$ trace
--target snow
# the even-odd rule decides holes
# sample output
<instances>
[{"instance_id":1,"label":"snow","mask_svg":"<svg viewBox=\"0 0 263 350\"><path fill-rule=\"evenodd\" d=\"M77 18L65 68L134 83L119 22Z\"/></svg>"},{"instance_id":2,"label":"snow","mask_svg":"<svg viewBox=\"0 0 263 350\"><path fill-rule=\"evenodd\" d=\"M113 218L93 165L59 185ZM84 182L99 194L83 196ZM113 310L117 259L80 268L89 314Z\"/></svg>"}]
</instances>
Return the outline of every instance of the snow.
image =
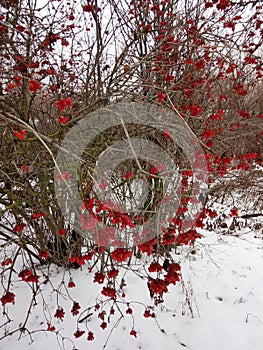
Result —
<instances>
[{"instance_id":1,"label":"snow","mask_svg":"<svg viewBox=\"0 0 263 350\"><path fill-rule=\"evenodd\" d=\"M117 350L141 349L146 350L172 349L211 350L246 350L250 348L261 350L263 342L263 275L262 271L263 257L263 236L254 232L247 232L243 229L236 235L220 235L213 232L203 231L204 237L196 243L194 251L186 247L182 248L181 254L175 255L181 262L183 282L179 283L166 294L164 304L154 308L155 318L143 318L145 307L153 304L148 293L146 282L132 272L127 272L124 277L127 285L123 289L126 295L121 306L124 317L120 319L120 314L116 311L106 329L102 330L99 326L102 321L97 318L100 311L88 310L84 311L79 320L89 313L93 313L83 322L78 324L79 330L86 330L82 337L75 340L73 334L77 329L77 316L71 316L70 311L74 299L82 305L96 305L96 298L101 298L100 292L102 285L93 284L93 273L88 273L86 266L81 270L70 271L77 287L70 290L72 301L66 293L62 280L67 284L69 277L64 271L53 266L48 270L43 272L50 275L53 286L61 291L58 303L65 309L66 315L63 322L52 318L52 323L56 328L56 332L46 332L47 322L54 314L57 307L57 293L51 289L50 284L41 285L43 299L39 295L36 306L32 309L28 329L33 330L42 330L31 335L15 333L0 342L0 349L41 350L47 349L58 350L63 348L67 350L78 349L104 349ZM8 304L8 311L16 326L24 321L30 300L30 290L26 284L14 282L13 290L16 294L16 305ZM87 341L87 332L85 321L94 333L95 341ZM132 315L126 314L128 300L133 311ZM133 327L137 332L137 339L129 334ZM143 267L138 264L132 268L138 272ZM111 302L104 305L106 311L110 308ZM43 304L44 299L47 304Z\"/></svg>"}]
</instances>

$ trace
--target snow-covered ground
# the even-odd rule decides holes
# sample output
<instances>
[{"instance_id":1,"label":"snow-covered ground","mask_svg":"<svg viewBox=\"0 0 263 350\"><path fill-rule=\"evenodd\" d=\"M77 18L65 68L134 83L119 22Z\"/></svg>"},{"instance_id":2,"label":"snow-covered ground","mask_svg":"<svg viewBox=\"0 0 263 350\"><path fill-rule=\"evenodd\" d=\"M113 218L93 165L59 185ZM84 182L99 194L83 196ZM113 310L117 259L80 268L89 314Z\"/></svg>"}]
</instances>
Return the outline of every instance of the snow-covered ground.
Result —
<instances>
[{"instance_id":1,"label":"snow-covered ground","mask_svg":"<svg viewBox=\"0 0 263 350\"><path fill-rule=\"evenodd\" d=\"M106 329L102 330L98 318L100 311L90 310L91 315L83 322L78 324L79 330L86 330L82 337L75 340L73 334L77 329L76 318L69 313L74 299L82 305L94 305L96 297L100 297L101 285L96 285L92 282L93 276L86 268L72 271L72 277L77 287L70 290L73 300L70 300L62 284L59 305L64 307L66 314L63 322L52 319L52 323L56 328L56 332L45 332L48 319L53 316L57 306L57 294L42 284L43 301L39 296L27 327L32 329L42 329L42 332L32 333L32 339L25 332L18 343L19 333L0 341L0 350L10 349L31 350L58 350L63 348L67 350L102 349L119 350L141 349L146 350L173 349L210 350L262 350L263 343L263 236L261 231L251 232L239 231L239 236L219 235L213 232L203 231L204 238L197 241L194 253L185 248L183 254L178 255L182 268L183 283L179 283L166 294L163 306L155 307L153 311L156 317L144 318L145 306L152 304L145 281L130 272L125 276L127 286L123 288L126 295L125 300L129 302L134 314L126 314L127 304L123 304L123 319L118 312L111 317ZM8 311L16 326L24 321L30 297L28 286L18 283L14 285L16 296L16 305L8 304ZM58 287L63 278L63 272L54 267L50 271L54 288ZM87 331L85 321L94 334L94 341L87 341ZM129 335L132 328L137 331L137 337ZM46 319L42 314L45 309ZM88 315L89 309L82 316ZM108 314L104 317L108 322ZM138 264L134 269L141 268ZM64 276L66 283L69 279ZM43 304L44 299L48 305Z\"/></svg>"}]
</instances>

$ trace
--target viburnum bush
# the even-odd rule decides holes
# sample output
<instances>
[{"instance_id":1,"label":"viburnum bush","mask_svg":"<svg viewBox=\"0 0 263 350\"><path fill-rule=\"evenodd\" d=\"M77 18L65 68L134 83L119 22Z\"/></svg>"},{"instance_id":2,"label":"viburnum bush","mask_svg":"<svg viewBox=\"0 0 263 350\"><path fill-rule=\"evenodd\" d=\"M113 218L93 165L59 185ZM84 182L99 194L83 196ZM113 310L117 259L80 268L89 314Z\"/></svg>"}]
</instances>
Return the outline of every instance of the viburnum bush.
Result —
<instances>
[{"instance_id":1,"label":"viburnum bush","mask_svg":"<svg viewBox=\"0 0 263 350\"><path fill-rule=\"evenodd\" d=\"M58 172L54 180L54 169L58 168L56 156L68 131L90 113L117 102L134 102L155 104L173 112L175 117L183 121L191 134L195 136L206 157L209 193L213 194L215 186L228 193L237 185L245 192L250 183L242 180L262 164L262 120L263 116L262 91L263 64L262 57L263 26L261 1L202 0L198 1L166 0L103 1L51 0L41 1L0 1L0 122L1 164L0 193L1 282L3 292L0 299L5 320L2 324L3 338L14 333L33 334L28 324L35 303L43 296L42 289L46 288L57 294L57 307L54 313L44 310L45 330L51 332L57 331L56 320L63 321L69 317L60 301L65 292L72 303L70 314L77 317L77 325L85 323L85 329L77 328L72 338L86 337L88 341L96 340L96 335L87 322L92 313L97 313L101 329L107 328L114 314L119 313L121 318L133 315L133 307L125 297L123 271L131 271L140 263L142 268L135 271L142 280L153 303L144 304L142 314L145 318L154 317L154 308L163 303L165 294L182 279L179 257L174 253L183 245L192 247L206 225L206 221L218 215L210 203L199 197L205 206L185 232L181 230L189 209L196 199L193 195L194 170L182 149L175 145L168 129L164 131L135 124L110 128L87 147L79 164L79 189L82 194L83 208L91 215L79 217L82 230L93 232L96 222L104 223L106 228L91 238L82 234L66 219L59 205L54 182L71 182L72 174L68 172ZM166 222L161 222L158 234L147 240L147 231L144 240L130 247L115 237L115 229L124 230L138 226L143 227L164 199L159 174L165 170L144 160L140 160L148 190L148 196L139 214L120 213L111 201L104 203L96 197L91 172L100 154L110 145L127 137L128 130L128 136L149 140L167 151L177 165L181 190L178 206ZM134 181L140 179L141 170L135 159L119 164L110 180L117 197L127 203L135 194ZM71 291L78 287L72 278L74 268L86 269L93 277L94 284L99 287L101 296L94 305L82 305L71 297ZM31 296L24 322L18 328L9 316L9 308L16 308L16 292L13 286L17 284L26 284ZM52 282L51 266L57 266L65 272L58 288ZM239 215L234 203L229 213L231 218ZM107 189L108 184L103 182L99 184L101 190ZM133 326L129 335L136 337L137 333Z\"/></svg>"}]
</instances>

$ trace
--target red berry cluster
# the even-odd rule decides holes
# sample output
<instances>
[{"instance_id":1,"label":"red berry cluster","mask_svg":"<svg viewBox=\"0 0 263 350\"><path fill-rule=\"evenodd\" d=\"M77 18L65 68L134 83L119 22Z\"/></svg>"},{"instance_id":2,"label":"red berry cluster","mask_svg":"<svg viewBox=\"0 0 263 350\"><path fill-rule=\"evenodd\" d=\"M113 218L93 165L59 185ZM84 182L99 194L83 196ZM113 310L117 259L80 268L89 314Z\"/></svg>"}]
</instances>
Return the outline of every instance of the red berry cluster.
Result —
<instances>
[{"instance_id":1,"label":"red berry cluster","mask_svg":"<svg viewBox=\"0 0 263 350\"><path fill-rule=\"evenodd\" d=\"M131 256L132 252L127 250L128 249L122 248L118 248L112 252L111 255L112 259L118 262L124 262Z\"/></svg>"},{"instance_id":2,"label":"red berry cluster","mask_svg":"<svg viewBox=\"0 0 263 350\"><path fill-rule=\"evenodd\" d=\"M18 277L22 278L23 281L28 282L38 282L38 281L40 277L41 276L34 275L32 270L30 269L25 269L21 271L18 275Z\"/></svg>"},{"instance_id":3,"label":"red berry cluster","mask_svg":"<svg viewBox=\"0 0 263 350\"><path fill-rule=\"evenodd\" d=\"M116 290L113 288L109 287L105 287L101 290L103 291L101 292L104 296L109 297L113 299L116 299Z\"/></svg>"},{"instance_id":4,"label":"red berry cluster","mask_svg":"<svg viewBox=\"0 0 263 350\"><path fill-rule=\"evenodd\" d=\"M65 313L62 307L58 307L54 315L54 317L60 319L62 321L65 315Z\"/></svg>"},{"instance_id":5,"label":"red berry cluster","mask_svg":"<svg viewBox=\"0 0 263 350\"><path fill-rule=\"evenodd\" d=\"M74 301L73 306L71 310L72 315L75 316L79 314L79 311L81 307L80 306L78 302Z\"/></svg>"},{"instance_id":6,"label":"red berry cluster","mask_svg":"<svg viewBox=\"0 0 263 350\"><path fill-rule=\"evenodd\" d=\"M15 294L11 292L8 291L5 295L0 298L2 299L0 299L3 306L4 306L8 303L10 303L14 304L15 302Z\"/></svg>"}]
</instances>

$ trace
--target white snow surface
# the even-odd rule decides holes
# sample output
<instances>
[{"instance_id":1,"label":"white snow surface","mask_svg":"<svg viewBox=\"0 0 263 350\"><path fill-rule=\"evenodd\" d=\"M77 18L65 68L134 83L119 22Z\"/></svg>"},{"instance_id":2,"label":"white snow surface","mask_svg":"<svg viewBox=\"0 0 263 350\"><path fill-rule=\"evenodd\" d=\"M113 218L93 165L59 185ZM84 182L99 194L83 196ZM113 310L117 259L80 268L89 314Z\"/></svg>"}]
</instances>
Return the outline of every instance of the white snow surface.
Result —
<instances>
[{"instance_id":1,"label":"white snow surface","mask_svg":"<svg viewBox=\"0 0 263 350\"><path fill-rule=\"evenodd\" d=\"M127 286L123 288L126 294L125 299L133 310L133 315L126 314L127 304L123 303L123 318L119 320L119 312L111 318L106 330L102 330L99 326L102 321L98 319L98 311L91 310L92 315L87 319L87 327L94 332L95 341L87 341L87 329L85 322L77 324L77 316L73 317L70 312L73 303L63 288L58 304L63 306L66 314L63 322L53 318L57 305L57 294L51 291L50 287L41 286L43 298L38 297L28 324L28 330L43 330L30 335L16 333L0 341L0 350L10 349L28 350L91 349L130 350L134 349L153 350L172 350L176 349L205 350L262 350L263 343L263 237L252 232L242 233L238 236L222 235L203 230L204 237L196 242L194 255L185 246L178 255L182 268L182 282L173 287L169 286L169 292L165 294L164 306L154 307L155 318L143 318L145 306L153 304L148 292L146 282L131 271L126 274L125 279ZM71 271L76 287L70 290L72 298L82 305L94 305L100 296L101 285L93 283L93 273L89 273L85 266L80 270ZM16 295L15 305L7 304L8 310L15 327L24 321L31 294L27 284L14 282L13 291ZM49 271L54 288L59 286L63 278L67 282L64 270L53 267ZM46 332L48 317L56 328L56 332ZM78 329L86 331L82 337L75 339L73 334ZM134 328L137 332L136 338L128 333ZM144 267L138 264L133 268L139 270ZM5 319L2 313L0 319L2 325ZM43 308L46 313L46 319L43 315ZM44 299L48 305L43 304Z\"/></svg>"}]
</instances>

